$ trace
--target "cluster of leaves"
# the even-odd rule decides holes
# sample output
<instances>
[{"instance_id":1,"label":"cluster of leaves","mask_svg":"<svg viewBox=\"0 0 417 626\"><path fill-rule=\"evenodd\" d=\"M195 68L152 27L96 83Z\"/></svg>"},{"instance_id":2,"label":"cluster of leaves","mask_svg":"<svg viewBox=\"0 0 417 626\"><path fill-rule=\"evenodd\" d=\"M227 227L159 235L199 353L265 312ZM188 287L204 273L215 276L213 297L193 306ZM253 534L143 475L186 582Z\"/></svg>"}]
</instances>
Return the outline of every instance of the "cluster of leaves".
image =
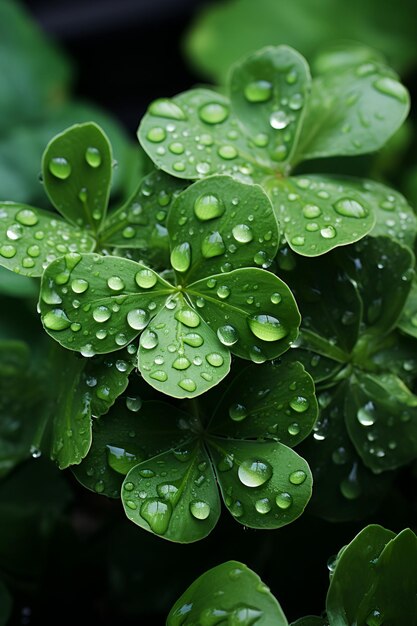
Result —
<instances>
[{"instance_id":1,"label":"cluster of leaves","mask_svg":"<svg viewBox=\"0 0 417 626\"><path fill-rule=\"evenodd\" d=\"M326 602L326 611L322 617L308 616L297 620L290 626L349 626L353 624L363 624L367 626L381 626L385 624L395 624L399 626L411 626L417 624L416 578L417 537L409 528L397 534L377 525L370 525L365 528L329 562L330 582ZM279 604L268 588L253 571L241 563L230 560L204 573L188 588L171 609L167 619L167 626L186 626L193 624L209 625L222 623L229 624L268 626L288 626L288 622Z\"/></svg>"}]
</instances>

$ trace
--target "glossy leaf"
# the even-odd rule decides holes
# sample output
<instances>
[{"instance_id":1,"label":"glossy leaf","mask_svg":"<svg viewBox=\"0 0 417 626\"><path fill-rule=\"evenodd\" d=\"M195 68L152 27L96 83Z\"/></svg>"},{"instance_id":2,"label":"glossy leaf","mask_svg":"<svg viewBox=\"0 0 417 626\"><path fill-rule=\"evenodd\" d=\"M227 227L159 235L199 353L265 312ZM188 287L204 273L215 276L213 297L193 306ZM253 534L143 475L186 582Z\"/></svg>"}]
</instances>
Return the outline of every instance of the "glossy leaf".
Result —
<instances>
[{"instance_id":1,"label":"glossy leaf","mask_svg":"<svg viewBox=\"0 0 417 626\"><path fill-rule=\"evenodd\" d=\"M407 90L398 80L394 72L382 64L365 62L343 70L337 69L314 79L311 97L303 125L303 130L296 158L300 160L341 155L356 155L372 152L382 147L401 125L409 112L409 96Z\"/></svg>"},{"instance_id":2,"label":"glossy leaf","mask_svg":"<svg viewBox=\"0 0 417 626\"><path fill-rule=\"evenodd\" d=\"M414 270L414 255L409 249L386 237L372 237L361 241L338 253L340 262L348 274L356 282L363 304L363 321L372 333L386 333L395 326L404 306L411 287Z\"/></svg>"},{"instance_id":3,"label":"glossy leaf","mask_svg":"<svg viewBox=\"0 0 417 626\"><path fill-rule=\"evenodd\" d=\"M311 472L305 460L292 450L281 443L264 441L264 442L223 439L211 436L208 443L224 502L230 512L240 523L252 528L272 529L281 527L293 521L301 515L311 496L312 484Z\"/></svg>"},{"instance_id":4,"label":"glossy leaf","mask_svg":"<svg viewBox=\"0 0 417 626\"><path fill-rule=\"evenodd\" d=\"M171 248L171 262L177 273L178 281L189 283L213 274L249 266L270 264L277 251L279 236L278 226L270 201L262 188L256 185L247 185L228 176L214 176L195 183L180 194L173 204L168 220L168 226Z\"/></svg>"},{"instance_id":5,"label":"glossy leaf","mask_svg":"<svg viewBox=\"0 0 417 626\"><path fill-rule=\"evenodd\" d=\"M154 264L167 266L169 262L169 244L166 226L167 215L174 199L184 186L182 182L159 171L154 171L143 179L134 193L124 205L109 215L100 234L100 243L106 247L131 248L138 249L146 260Z\"/></svg>"},{"instance_id":6,"label":"glossy leaf","mask_svg":"<svg viewBox=\"0 0 417 626\"><path fill-rule=\"evenodd\" d=\"M211 174L233 174L244 180L251 181L252 176L259 177L261 171L270 167L264 156L264 151L260 149L242 132L237 119L231 111L229 99L215 91L199 88L182 93L171 99L160 99L153 102L142 120L138 130L138 137L142 146L158 168L179 178L192 179L203 178Z\"/></svg>"},{"instance_id":7,"label":"glossy leaf","mask_svg":"<svg viewBox=\"0 0 417 626\"><path fill-rule=\"evenodd\" d=\"M411 337L417 338L417 282L415 279L412 283L411 288L408 295L401 315L398 324L399 329Z\"/></svg>"},{"instance_id":8,"label":"glossy leaf","mask_svg":"<svg viewBox=\"0 0 417 626\"><path fill-rule=\"evenodd\" d=\"M255 145L262 143L266 146L272 168L274 162L276 168L285 171L285 163L291 162L291 158L299 137L306 103L309 95L311 84L310 72L307 62L298 52L286 46L271 47L256 52L234 65L230 79L231 102L233 110L245 130L253 139Z\"/></svg>"},{"instance_id":9,"label":"glossy leaf","mask_svg":"<svg viewBox=\"0 0 417 626\"><path fill-rule=\"evenodd\" d=\"M285 226L285 237L290 247L299 254L305 256L319 256L337 247L353 243L364 237L373 227L375 219L370 202L349 183L349 178L337 179L321 176L304 176L278 180L268 179L267 186L278 218Z\"/></svg>"},{"instance_id":10,"label":"glossy leaf","mask_svg":"<svg viewBox=\"0 0 417 626\"><path fill-rule=\"evenodd\" d=\"M285 353L285 362L297 362L301 363L305 369L312 378L315 384L322 383L326 381L331 381L342 367L340 363L329 358L306 349L298 348L293 348Z\"/></svg>"},{"instance_id":11,"label":"glossy leaf","mask_svg":"<svg viewBox=\"0 0 417 626\"><path fill-rule=\"evenodd\" d=\"M314 481L313 496L308 510L329 521L344 521L363 518L373 512L378 506L387 492L393 477L393 473L375 474L366 468L352 443L345 425L344 410L347 387L343 384L318 394L319 405L321 409L319 419L315 427L314 436L307 439L301 447L300 452L307 460L312 470Z\"/></svg>"},{"instance_id":12,"label":"glossy leaf","mask_svg":"<svg viewBox=\"0 0 417 626\"><path fill-rule=\"evenodd\" d=\"M229 349L220 343L218 337L202 318L196 310L190 308L182 296L170 300L167 307L163 307L151 322L141 336L138 355L138 367L145 381L163 393L179 398L196 397L220 382L229 373L231 358Z\"/></svg>"},{"instance_id":13,"label":"glossy leaf","mask_svg":"<svg viewBox=\"0 0 417 626\"><path fill-rule=\"evenodd\" d=\"M235 355L260 363L278 356L287 350L298 334L300 318L296 303L287 285L276 276L264 270L250 268L239 269L195 282L187 287L187 292L193 303L200 307L202 316L207 323L217 334L220 340Z\"/></svg>"},{"instance_id":14,"label":"glossy leaf","mask_svg":"<svg viewBox=\"0 0 417 626\"><path fill-rule=\"evenodd\" d=\"M95 232L99 230L100 225L105 217L109 198L112 169L112 158L111 147L107 137L98 125L92 122L74 125L52 139L47 146L43 155L42 162L43 179L46 192L52 203L60 213L72 223L79 226L83 225Z\"/></svg>"},{"instance_id":15,"label":"glossy leaf","mask_svg":"<svg viewBox=\"0 0 417 626\"><path fill-rule=\"evenodd\" d=\"M405 385L399 378L391 374L366 374L357 370L352 380L346 396L345 409L345 416L347 428L358 453L367 467L377 472L395 469L404 465L417 457L417 397Z\"/></svg>"},{"instance_id":16,"label":"glossy leaf","mask_svg":"<svg viewBox=\"0 0 417 626\"><path fill-rule=\"evenodd\" d=\"M312 351L342 362L347 361L349 354L357 342L362 311L362 305L356 288L346 273L338 267L337 256L331 255L315 259L308 259L296 257L293 267L288 271L280 271L280 274L287 283L294 294L302 316L302 330L300 339L297 343L301 343L301 347L309 347Z\"/></svg>"},{"instance_id":17,"label":"glossy leaf","mask_svg":"<svg viewBox=\"0 0 417 626\"><path fill-rule=\"evenodd\" d=\"M417 606L415 593L417 540L413 532L407 528L395 537L394 533L379 526L372 525L367 527L346 546L338 560L331 582L327 598L327 610L330 623L342 626L348 626L354 622L367 624L415 624Z\"/></svg>"},{"instance_id":18,"label":"glossy leaf","mask_svg":"<svg viewBox=\"0 0 417 626\"><path fill-rule=\"evenodd\" d=\"M69 252L91 252L95 246L95 241L84 231L65 222L55 214L23 204L4 202L0 205L0 265L19 274L27 276L41 276L46 266L58 257Z\"/></svg>"},{"instance_id":19,"label":"glossy leaf","mask_svg":"<svg viewBox=\"0 0 417 626\"><path fill-rule=\"evenodd\" d=\"M257 575L245 565L236 561L228 561L207 571L194 581L173 606L167 618L166 626L191 626L195 624L214 624L220 620L229 624L255 624L259 626L287 626L288 623L277 601Z\"/></svg>"},{"instance_id":20,"label":"glossy leaf","mask_svg":"<svg viewBox=\"0 0 417 626\"><path fill-rule=\"evenodd\" d=\"M85 356L115 351L129 343L148 323L171 292L173 288L153 271L131 260L115 257L105 257L95 254L80 255L69 254L49 265L43 276L41 286L40 310L45 330L57 341L66 348L79 351Z\"/></svg>"},{"instance_id":21,"label":"glossy leaf","mask_svg":"<svg viewBox=\"0 0 417 626\"><path fill-rule=\"evenodd\" d=\"M269 363L261 365L250 365L235 377L216 409L209 427L210 432L232 437L238 439L263 438L279 441L291 447L295 446L307 436L311 431L317 416L317 406L313 381L300 363L287 363L285 357L283 362Z\"/></svg>"},{"instance_id":22,"label":"glossy leaf","mask_svg":"<svg viewBox=\"0 0 417 626\"><path fill-rule=\"evenodd\" d=\"M127 517L141 527L169 540L184 543L188 543L202 539L209 534L216 524L220 515L220 501L212 467L206 451L202 444L196 440L189 444L161 454L137 465L126 476L122 489L122 500Z\"/></svg>"},{"instance_id":23,"label":"glossy leaf","mask_svg":"<svg viewBox=\"0 0 417 626\"><path fill-rule=\"evenodd\" d=\"M33 443L34 449L46 453L63 469L80 462L88 453L92 438L92 416L97 417L107 412L116 399L127 387L129 375L133 368L132 358L126 350L103 357L96 357L92 359L85 359L56 347L50 358L49 380L51 387L49 403L43 408ZM67 385L70 379L72 385Z\"/></svg>"},{"instance_id":24,"label":"glossy leaf","mask_svg":"<svg viewBox=\"0 0 417 626\"><path fill-rule=\"evenodd\" d=\"M149 458L178 446L192 437L188 428L189 416L170 405L159 402L146 402L142 404L139 398L126 398L125 401L119 400L106 416L93 421L93 439L90 451L81 464L72 468L74 475L87 488L100 494L113 498L120 497L120 488L125 477L132 467Z\"/></svg>"}]
</instances>

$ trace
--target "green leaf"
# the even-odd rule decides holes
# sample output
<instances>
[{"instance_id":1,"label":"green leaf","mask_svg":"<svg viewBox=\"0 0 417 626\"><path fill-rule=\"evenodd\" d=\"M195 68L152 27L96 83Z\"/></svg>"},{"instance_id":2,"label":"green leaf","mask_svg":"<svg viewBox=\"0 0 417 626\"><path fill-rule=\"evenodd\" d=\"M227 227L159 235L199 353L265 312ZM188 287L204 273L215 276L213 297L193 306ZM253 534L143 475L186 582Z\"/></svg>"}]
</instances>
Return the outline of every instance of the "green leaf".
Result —
<instances>
[{"instance_id":1,"label":"green leaf","mask_svg":"<svg viewBox=\"0 0 417 626\"><path fill-rule=\"evenodd\" d=\"M287 350L298 334L300 318L296 303L287 285L276 276L264 270L252 268L235 270L193 283L187 287L187 294L193 303L200 307L201 316L217 334L221 342L228 347L233 354L260 363L278 356Z\"/></svg>"},{"instance_id":2,"label":"green leaf","mask_svg":"<svg viewBox=\"0 0 417 626\"><path fill-rule=\"evenodd\" d=\"M89 252L95 248L95 241L86 232L68 224L55 214L23 204L4 202L0 204L0 265L19 274L27 276L41 276L46 266L55 259L69 252Z\"/></svg>"},{"instance_id":3,"label":"green leaf","mask_svg":"<svg viewBox=\"0 0 417 626\"><path fill-rule=\"evenodd\" d=\"M126 476L122 489L122 500L127 517L137 525L168 540L183 543L190 543L206 537L216 525L220 515L220 500L212 467L204 446L196 440L186 445L158 455L135 466Z\"/></svg>"},{"instance_id":4,"label":"green leaf","mask_svg":"<svg viewBox=\"0 0 417 626\"><path fill-rule=\"evenodd\" d=\"M264 48L245 58L233 67L230 78L231 102L233 110L248 135L252 137L255 145L267 145L269 158L277 168L285 171L285 163L291 162L291 158L298 140L304 115L305 105L309 95L311 83L310 71L307 62L298 52L286 46Z\"/></svg>"},{"instance_id":5,"label":"green leaf","mask_svg":"<svg viewBox=\"0 0 417 626\"><path fill-rule=\"evenodd\" d=\"M293 348L285 353L285 362L298 362L302 364L305 369L312 378L315 384L327 381L331 381L341 368L341 364L331 359L324 356L302 348ZM299 343L297 339L295 343Z\"/></svg>"},{"instance_id":6,"label":"green leaf","mask_svg":"<svg viewBox=\"0 0 417 626\"><path fill-rule=\"evenodd\" d=\"M12 598L7 588L1 580L0 582L0 626L6 626L9 620L12 608Z\"/></svg>"},{"instance_id":7,"label":"green leaf","mask_svg":"<svg viewBox=\"0 0 417 626\"><path fill-rule=\"evenodd\" d=\"M391 373L398 377L408 386L412 389L417 372L417 346L415 341L406 336L394 331L384 338L383 342L378 341L377 349L370 355L369 367L369 371Z\"/></svg>"},{"instance_id":8,"label":"green leaf","mask_svg":"<svg viewBox=\"0 0 417 626\"><path fill-rule=\"evenodd\" d=\"M219 619L226 624L243 624L261 626L287 626L288 622L277 601L266 586L256 574L245 565L236 561L228 561L207 571L192 583L172 607L166 622L167 626L189 626L200 624L220 624Z\"/></svg>"},{"instance_id":9,"label":"green leaf","mask_svg":"<svg viewBox=\"0 0 417 626\"><path fill-rule=\"evenodd\" d=\"M132 341L154 316L173 288L153 271L142 265L128 259L90 254L83 255L69 254L49 265L43 276L41 286L40 309L43 324L47 333L66 348L79 351L85 356L115 351Z\"/></svg>"},{"instance_id":10,"label":"green leaf","mask_svg":"<svg viewBox=\"0 0 417 626\"><path fill-rule=\"evenodd\" d=\"M56 461L61 470L78 463L88 454L92 438L92 416L97 417L107 412L116 399L127 387L129 375L133 368L132 358L126 349L104 357L96 357L92 359L84 359L73 353L68 354L65 350L54 346L55 350L50 357L49 383L50 387L49 401L42 409L33 444L34 449L48 454L52 460ZM72 385L67 385L70 379Z\"/></svg>"},{"instance_id":11,"label":"green leaf","mask_svg":"<svg viewBox=\"0 0 417 626\"><path fill-rule=\"evenodd\" d=\"M223 499L230 513L241 523L252 528L272 529L281 527L293 521L301 515L311 496L312 484L311 472L305 460L291 449L280 443L222 439L211 435L207 442L214 464Z\"/></svg>"},{"instance_id":12,"label":"green leaf","mask_svg":"<svg viewBox=\"0 0 417 626\"><path fill-rule=\"evenodd\" d=\"M296 158L300 161L314 158L341 155L357 155L375 151L382 147L401 125L407 116L409 109L409 95L405 87L399 82L395 73L382 63L360 63L355 67L349 67L329 72L313 80L311 97L303 125L300 143L297 150Z\"/></svg>"},{"instance_id":13,"label":"green leaf","mask_svg":"<svg viewBox=\"0 0 417 626\"><path fill-rule=\"evenodd\" d=\"M398 322L398 328L411 337L417 338L417 282L415 279L412 283L411 288L408 295L401 315Z\"/></svg>"},{"instance_id":14,"label":"green leaf","mask_svg":"<svg viewBox=\"0 0 417 626\"><path fill-rule=\"evenodd\" d=\"M287 271L279 271L294 294L302 316L302 330L300 339L297 344L323 355L342 362L347 362L349 354L357 342L362 311L362 305L356 288L347 274L338 267L337 257L335 253L327 256L307 259L300 257L296 257L293 266Z\"/></svg>"},{"instance_id":15,"label":"green leaf","mask_svg":"<svg viewBox=\"0 0 417 626\"><path fill-rule=\"evenodd\" d=\"M47 146L43 155L42 162L43 179L46 192L52 203L60 213L75 225L90 228L93 232L97 232L106 214L110 190L112 170L112 158L111 147L107 137L98 125L92 122L72 126L52 139Z\"/></svg>"},{"instance_id":16,"label":"green leaf","mask_svg":"<svg viewBox=\"0 0 417 626\"><path fill-rule=\"evenodd\" d=\"M369 63L384 63L384 57L377 51L356 41L343 40L341 41L333 41L320 47L318 53L313 57L312 68L314 74L321 75L331 72L342 71L352 67L356 67L360 64Z\"/></svg>"},{"instance_id":17,"label":"green leaf","mask_svg":"<svg viewBox=\"0 0 417 626\"><path fill-rule=\"evenodd\" d=\"M365 528L342 552L331 580L329 591L327 597L327 611L330 623L339 626L347 626L355 622L359 624L415 624L417 607L415 591L417 546L416 535L408 528L395 537L394 533L379 526L372 525Z\"/></svg>"},{"instance_id":18,"label":"green leaf","mask_svg":"<svg viewBox=\"0 0 417 626\"><path fill-rule=\"evenodd\" d=\"M317 406L312 379L300 363L287 363L285 357L283 362L267 363L263 365L250 365L236 376L217 407L209 427L210 432L239 439L262 438L279 441L291 447L295 446L307 436L311 431L317 416Z\"/></svg>"},{"instance_id":19,"label":"green leaf","mask_svg":"<svg viewBox=\"0 0 417 626\"><path fill-rule=\"evenodd\" d=\"M351 185L348 178L338 179L321 176L304 176L285 179L268 179L266 185L274 206L277 217L285 226L285 237L290 247L300 255L311 257L322 255L337 247L353 243L364 237L373 227L375 219L370 202Z\"/></svg>"},{"instance_id":20,"label":"green leaf","mask_svg":"<svg viewBox=\"0 0 417 626\"><path fill-rule=\"evenodd\" d=\"M131 248L138 249L149 263L167 267L169 261L169 244L166 224L167 214L175 198L184 187L184 183L159 171L154 171L143 179L134 193L124 205L109 215L100 234L100 243L105 247Z\"/></svg>"},{"instance_id":21,"label":"green leaf","mask_svg":"<svg viewBox=\"0 0 417 626\"><path fill-rule=\"evenodd\" d=\"M321 407L320 416L316 426L314 436L307 439L301 447L300 451L306 459L311 467L314 479L313 495L309 510L315 514L329 521L344 521L363 518L372 513L378 507L393 479L393 473L376 475L366 468L351 441L345 425L344 410L348 387L343 383L331 390L324 391L318 394L319 406Z\"/></svg>"},{"instance_id":22,"label":"green leaf","mask_svg":"<svg viewBox=\"0 0 417 626\"><path fill-rule=\"evenodd\" d=\"M328 626L328 622L322 618L317 616L308 616L301 618L290 624L290 626Z\"/></svg>"},{"instance_id":23,"label":"green leaf","mask_svg":"<svg viewBox=\"0 0 417 626\"><path fill-rule=\"evenodd\" d=\"M415 425L417 418L417 397L406 386L401 379L391 374L373 375L356 370L346 396L345 407L345 416L347 429L358 453L362 458L365 465L376 472L395 469L404 465L417 457L417 429Z\"/></svg>"},{"instance_id":24,"label":"green leaf","mask_svg":"<svg viewBox=\"0 0 417 626\"><path fill-rule=\"evenodd\" d=\"M23 299L28 298L36 299L38 295L39 289L36 280L29 280L24 276L20 276L0 266L0 294L10 297Z\"/></svg>"},{"instance_id":25,"label":"green leaf","mask_svg":"<svg viewBox=\"0 0 417 626\"><path fill-rule=\"evenodd\" d=\"M251 140L245 136L230 108L230 102L228 98L214 91L200 88L191 90L178 95L171 99L160 99L153 102L142 120L138 130L138 137L142 146L157 167L179 178L192 179L203 178L211 174L232 174L250 182L253 176L258 178L263 167L269 172L269 163L264 157L264 150L257 148Z\"/></svg>"},{"instance_id":26,"label":"green leaf","mask_svg":"<svg viewBox=\"0 0 417 626\"><path fill-rule=\"evenodd\" d=\"M204 393L223 379L230 370L231 357L228 347L223 346L216 335L197 312L187 305L182 296L169 300L168 307L163 307L141 335L138 357L138 367L145 381L163 393L179 398L192 398Z\"/></svg>"},{"instance_id":27,"label":"green leaf","mask_svg":"<svg viewBox=\"0 0 417 626\"><path fill-rule=\"evenodd\" d=\"M228 176L214 176L195 183L182 192L174 202L168 218L168 226L171 248L171 263L176 271L179 282L189 283L213 274L254 265L268 266L276 255L279 238L278 225L270 201L262 188L257 185L247 185Z\"/></svg>"},{"instance_id":28,"label":"green leaf","mask_svg":"<svg viewBox=\"0 0 417 626\"><path fill-rule=\"evenodd\" d=\"M339 252L339 261L351 278L357 285L363 304L363 321L371 333L387 333L394 328L401 313L411 287L414 270L414 255L409 249L399 244L394 240L387 237L372 237L361 241Z\"/></svg>"},{"instance_id":29,"label":"green leaf","mask_svg":"<svg viewBox=\"0 0 417 626\"><path fill-rule=\"evenodd\" d=\"M177 446L192 437L188 428L189 416L171 405L160 402L146 402L141 404L140 398L126 398L124 402L120 400L110 410L107 416L93 420L93 439L91 449L81 464L71 469L82 485L95 492L113 498L119 498L122 481L130 469L139 463Z\"/></svg>"},{"instance_id":30,"label":"green leaf","mask_svg":"<svg viewBox=\"0 0 417 626\"><path fill-rule=\"evenodd\" d=\"M399 193L386 185L365 179L364 180L349 178L349 185L360 193L362 197L370 208L375 217L375 223L369 234L374 237L383 236L388 236L402 244L413 249L415 239L417 232L417 217L405 198Z\"/></svg>"}]
</instances>

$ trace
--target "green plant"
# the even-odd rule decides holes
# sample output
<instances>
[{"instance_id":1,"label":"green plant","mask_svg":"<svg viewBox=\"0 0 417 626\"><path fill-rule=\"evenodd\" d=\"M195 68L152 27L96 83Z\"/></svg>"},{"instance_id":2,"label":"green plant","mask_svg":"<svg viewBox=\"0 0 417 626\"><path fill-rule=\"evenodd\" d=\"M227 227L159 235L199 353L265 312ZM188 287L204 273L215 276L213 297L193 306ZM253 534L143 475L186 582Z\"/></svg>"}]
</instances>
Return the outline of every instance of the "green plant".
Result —
<instances>
[{"instance_id":1,"label":"green plant","mask_svg":"<svg viewBox=\"0 0 417 626\"><path fill-rule=\"evenodd\" d=\"M219 491L227 510L245 527L276 530L299 518L309 503L315 478L311 511L328 520L351 520L369 515L389 492L397 474L417 458L415 374L416 298L414 249L417 219L403 196L382 183L339 174L309 174L319 157L358 156L381 148L399 128L410 108L407 90L379 56L368 50L329 53L318 77L311 79L307 62L290 47L265 48L236 64L231 74L229 97L205 88L152 102L140 125L137 136L155 166L121 207L108 210L113 168L112 148L105 133L94 122L75 124L49 141L42 158L42 183L55 212L16 202L0 202L0 265L22 276L41 279L38 310L45 332L30 348L24 341L0 343L0 370L4 375L1 411L14 404L15 425L6 421L0 433L0 470L6 476L26 457L45 455L72 473L88 490L121 501L127 518L143 529L173 542L190 543L206 537L216 526L221 510ZM287 622L275 601L262 587L264 607L221 606L222 613L189 618L202 626ZM331 626L343 624L328 602L327 611ZM249 594L255 579L250 571L243 570ZM198 611L206 610L204 593L199 590ZM187 623L181 610L171 623ZM214 573L226 577L232 565ZM344 552L335 572L343 572ZM292 449L299 444L305 459Z\"/></svg>"}]
</instances>

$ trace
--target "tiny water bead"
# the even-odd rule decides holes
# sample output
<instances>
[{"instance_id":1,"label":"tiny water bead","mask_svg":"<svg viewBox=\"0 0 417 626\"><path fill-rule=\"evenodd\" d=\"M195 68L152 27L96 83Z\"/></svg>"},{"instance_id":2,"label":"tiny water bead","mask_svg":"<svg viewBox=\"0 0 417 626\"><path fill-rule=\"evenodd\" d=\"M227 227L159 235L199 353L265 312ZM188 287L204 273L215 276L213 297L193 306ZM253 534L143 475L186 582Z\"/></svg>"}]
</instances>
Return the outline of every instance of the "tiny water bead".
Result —
<instances>
[{"instance_id":1,"label":"tiny water bead","mask_svg":"<svg viewBox=\"0 0 417 626\"><path fill-rule=\"evenodd\" d=\"M128 312L127 317L127 321L130 327L135 330L141 330L145 328L149 321L150 317L148 312L144 309L136 308Z\"/></svg>"},{"instance_id":2,"label":"tiny water bead","mask_svg":"<svg viewBox=\"0 0 417 626\"><path fill-rule=\"evenodd\" d=\"M42 319L44 325L47 329L55 331L61 331L66 329L70 327L71 323L66 314L62 309L53 309L45 314Z\"/></svg>"},{"instance_id":3,"label":"tiny water bead","mask_svg":"<svg viewBox=\"0 0 417 626\"><path fill-rule=\"evenodd\" d=\"M356 200L349 198L342 198L337 201L334 205L335 211L339 214L346 217L359 218L363 218L367 216L368 212L363 205Z\"/></svg>"},{"instance_id":4,"label":"tiny water bead","mask_svg":"<svg viewBox=\"0 0 417 626\"><path fill-rule=\"evenodd\" d=\"M248 416L248 412L247 408L243 405L239 403L238 403L231 405L229 408L229 415L230 417L233 421L238 422L242 421Z\"/></svg>"},{"instance_id":5,"label":"tiny water bead","mask_svg":"<svg viewBox=\"0 0 417 626\"><path fill-rule=\"evenodd\" d=\"M135 276L135 280L137 284L140 288L147 289L154 287L157 281L157 276L152 270L148 269L143 269L138 271Z\"/></svg>"},{"instance_id":6,"label":"tiny water bead","mask_svg":"<svg viewBox=\"0 0 417 626\"><path fill-rule=\"evenodd\" d=\"M253 234L252 229L247 225L243 224L239 224L234 226L232 230L232 234L235 240L240 243L250 243L253 239Z\"/></svg>"},{"instance_id":7,"label":"tiny water bead","mask_svg":"<svg viewBox=\"0 0 417 626\"><path fill-rule=\"evenodd\" d=\"M147 135L147 139L152 142L155 143L159 143L165 140L166 136L166 131L161 127L153 127L148 131Z\"/></svg>"},{"instance_id":8,"label":"tiny water bead","mask_svg":"<svg viewBox=\"0 0 417 626\"><path fill-rule=\"evenodd\" d=\"M37 224L39 220L38 216L33 210L29 209L23 209L16 214L16 220L21 224L25 226L33 226Z\"/></svg>"},{"instance_id":9,"label":"tiny water bead","mask_svg":"<svg viewBox=\"0 0 417 626\"><path fill-rule=\"evenodd\" d=\"M272 84L268 81L264 80L257 80L249 83L245 86L244 93L245 97L249 102L254 103L260 103L268 101L271 97L273 88Z\"/></svg>"},{"instance_id":10,"label":"tiny water bead","mask_svg":"<svg viewBox=\"0 0 417 626\"><path fill-rule=\"evenodd\" d=\"M271 477L273 472L272 467L268 462L258 459L249 459L242 461L238 469L238 476L241 482L246 486L251 488L255 488L260 486L267 482Z\"/></svg>"},{"instance_id":11,"label":"tiny water bead","mask_svg":"<svg viewBox=\"0 0 417 626\"><path fill-rule=\"evenodd\" d=\"M226 346L231 346L235 344L238 340L238 333L235 327L231 325L225 325L217 328L217 335L221 343Z\"/></svg>"},{"instance_id":12,"label":"tiny water bead","mask_svg":"<svg viewBox=\"0 0 417 626\"><path fill-rule=\"evenodd\" d=\"M194 518L200 520L204 520L208 518L210 514L210 505L203 501L192 501L190 504L190 511Z\"/></svg>"},{"instance_id":13,"label":"tiny water bead","mask_svg":"<svg viewBox=\"0 0 417 626\"><path fill-rule=\"evenodd\" d=\"M140 509L140 514L144 520L148 523L152 531L162 535L167 531L172 513L172 505L168 502L163 501L155 498L148 498L142 505Z\"/></svg>"},{"instance_id":14,"label":"tiny water bead","mask_svg":"<svg viewBox=\"0 0 417 626\"><path fill-rule=\"evenodd\" d=\"M199 111L199 116L202 121L210 125L219 124L226 120L229 114L228 108L220 103L211 102L213 103L208 103L202 106Z\"/></svg>"},{"instance_id":15,"label":"tiny water bead","mask_svg":"<svg viewBox=\"0 0 417 626\"><path fill-rule=\"evenodd\" d=\"M306 411L309 407L309 402L306 397L300 396L296 396L289 402L289 406L295 411L299 413L302 413Z\"/></svg>"},{"instance_id":16,"label":"tiny water bead","mask_svg":"<svg viewBox=\"0 0 417 626\"><path fill-rule=\"evenodd\" d=\"M215 231L208 234L203 240L201 244L201 253L203 257L207 259L216 257L221 255L225 253L226 247L222 237L220 233Z\"/></svg>"},{"instance_id":17,"label":"tiny water bead","mask_svg":"<svg viewBox=\"0 0 417 626\"><path fill-rule=\"evenodd\" d=\"M293 500L291 495L287 492L282 492L278 494L277 495L275 499L276 504L279 508L284 510L289 508L292 504Z\"/></svg>"},{"instance_id":18,"label":"tiny water bead","mask_svg":"<svg viewBox=\"0 0 417 626\"><path fill-rule=\"evenodd\" d=\"M71 174L71 166L67 159L63 157L54 157L50 159L48 166L50 172L54 177L59 179L64 180L68 179Z\"/></svg>"},{"instance_id":19,"label":"tiny water bead","mask_svg":"<svg viewBox=\"0 0 417 626\"><path fill-rule=\"evenodd\" d=\"M89 166L95 169L99 167L101 165L102 161L102 157L100 152L98 148L91 146L86 149L85 155L85 159Z\"/></svg>"},{"instance_id":20,"label":"tiny water bead","mask_svg":"<svg viewBox=\"0 0 417 626\"><path fill-rule=\"evenodd\" d=\"M250 316L247 321L251 331L257 338L267 342L271 342L279 340L285 337L288 333L287 328L276 318L270 315L264 314Z\"/></svg>"},{"instance_id":21,"label":"tiny water bead","mask_svg":"<svg viewBox=\"0 0 417 626\"><path fill-rule=\"evenodd\" d=\"M303 470L296 470L289 475L289 480L291 484L296 485L300 485L304 483L306 479L307 475L306 474Z\"/></svg>"},{"instance_id":22,"label":"tiny water bead","mask_svg":"<svg viewBox=\"0 0 417 626\"><path fill-rule=\"evenodd\" d=\"M269 499L267 498L263 498L258 500L255 502L255 508L257 512L263 515L268 513L272 510L272 505Z\"/></svg>"},{"instance_id":23,"label":"tiny water bead","mask_svg":"<svg viewBox=\"0 0 417 626\"><path fill-rule=\"evenodd\" d=\"M171 252L170 260L173 268L177 271L182 273L187 271L191 264L191 247L188 242L184 242L180 244L175 246Z\"/></svg>"}]
</instances>

